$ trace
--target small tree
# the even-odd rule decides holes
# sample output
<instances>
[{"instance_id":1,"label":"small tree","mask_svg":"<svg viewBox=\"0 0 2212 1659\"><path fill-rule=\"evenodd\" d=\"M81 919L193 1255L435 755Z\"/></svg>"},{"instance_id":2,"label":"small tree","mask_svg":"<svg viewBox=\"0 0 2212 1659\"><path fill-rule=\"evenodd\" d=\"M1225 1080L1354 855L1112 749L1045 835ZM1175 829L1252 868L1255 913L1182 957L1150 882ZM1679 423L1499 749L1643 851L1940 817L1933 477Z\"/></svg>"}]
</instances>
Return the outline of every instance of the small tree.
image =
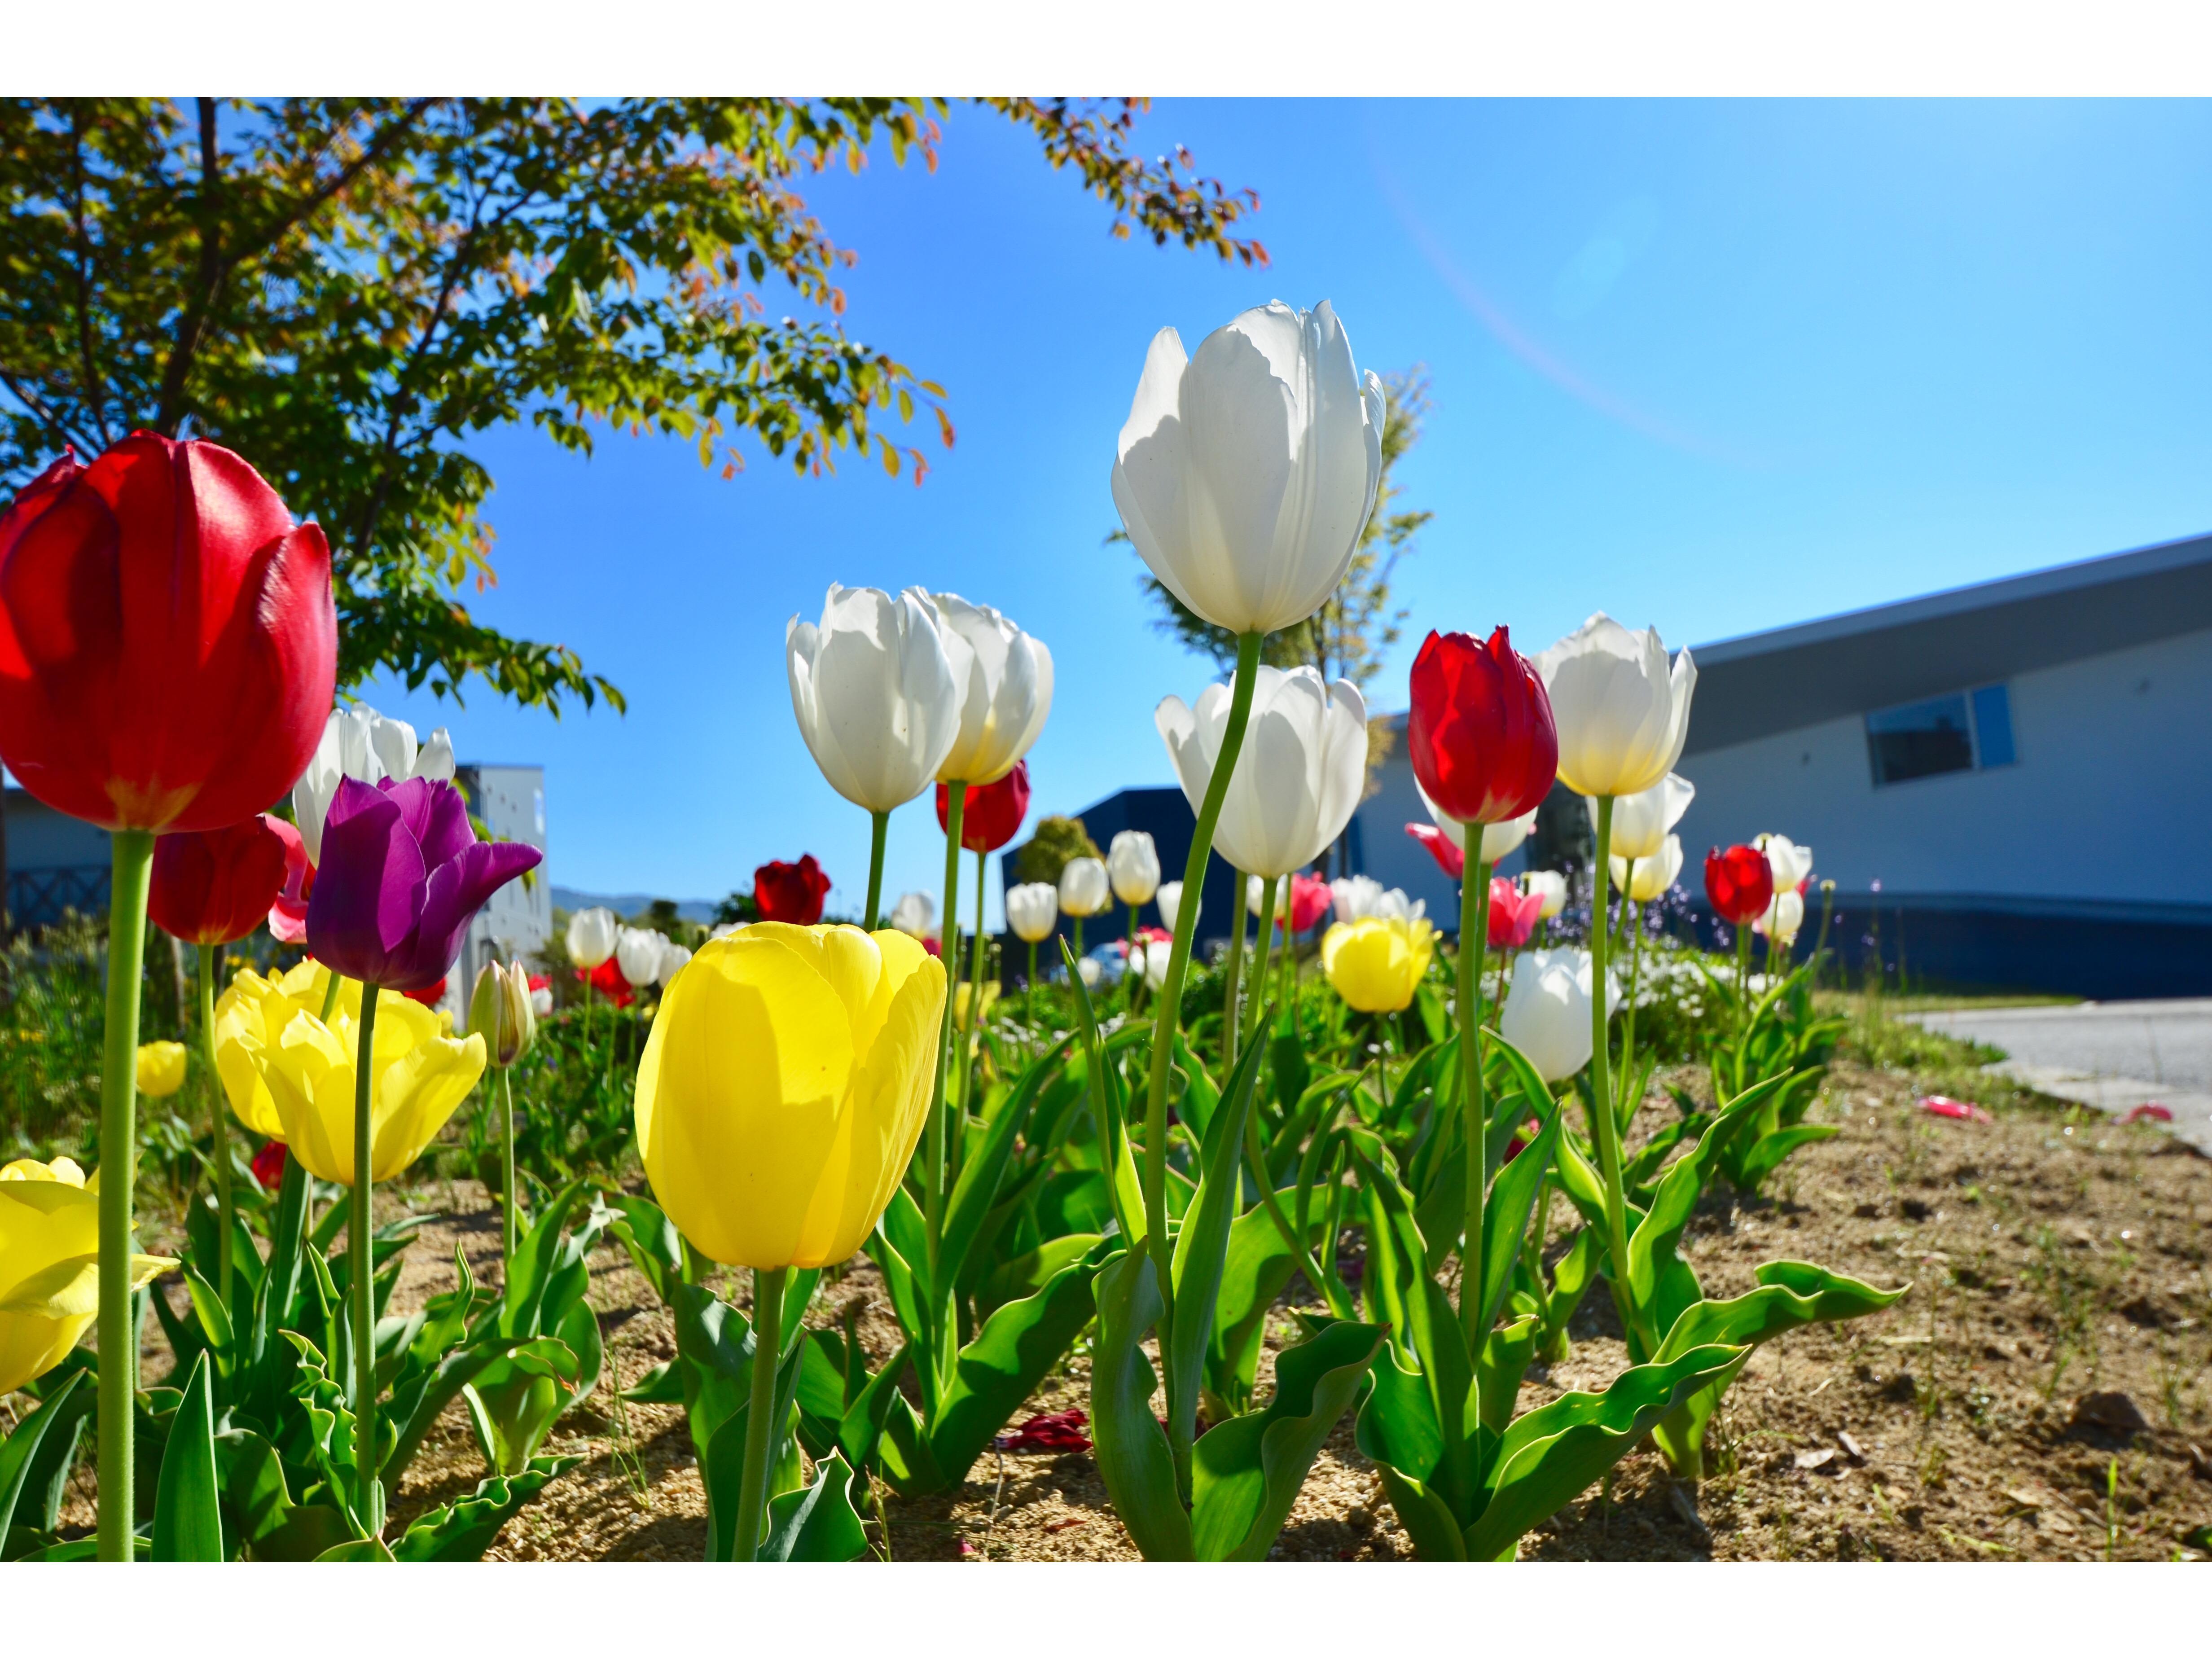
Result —
<instances>
[{"instance_id":1,"label":"small tree","mask_svg":"<svg viewBox=\"0 0 2212 1659\"><path fill-rule=\"evenodd\" d=\"M1042 882L1056 885L1066 864L1077 857L1103 857L1079 818L1054 815L1039 820L1030 841L1016 850L1014 860L1015 874L1022 883Z\"/></svg>"}]
</instances>

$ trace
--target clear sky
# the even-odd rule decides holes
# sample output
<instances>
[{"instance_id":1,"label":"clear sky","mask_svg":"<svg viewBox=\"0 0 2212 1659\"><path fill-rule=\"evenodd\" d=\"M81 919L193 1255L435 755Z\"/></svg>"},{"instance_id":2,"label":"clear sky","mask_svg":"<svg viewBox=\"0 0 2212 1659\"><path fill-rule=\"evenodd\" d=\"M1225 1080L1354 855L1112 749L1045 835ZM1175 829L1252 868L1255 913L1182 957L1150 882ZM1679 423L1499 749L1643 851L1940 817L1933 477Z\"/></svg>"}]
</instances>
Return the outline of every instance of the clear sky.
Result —
<instances>
[{"instance_id":1,"label":"clear sky","mask_svg":"<svg viewBox=\"0 0 2212 1659\"><path fill-rule=\"evenodd\" d=\"M814 852L836 881L832 906L858 910L866 873L867 819L822 782L792 721L781 646L788 617L817 615L828 582L949 589L999 607L1052 647L1059 680L1052 718L1031 757L1036 812L1076 810L1122 786L1172 781L1151 712L1165 693L1195 696L1209 670L1149 629L1133 554L1101 544L1115 524L1107 472L1151 333L1172 323L1188 344L1252 303L1334 301L1364 368L1427 367L1438 409L1404 471L1410 504L1436 513L1400 583L1413 614L1370 702L1403 708L1406 666L1423 630L1507 624L1532 653L1599 609L1688 645L2212 529L2212 107L2200 103L1241 102L1160 104L1139 129L1146 149L1188 143L1203 171L1259 189L1269 270L1109 238L1105 210L994 117L961 108L948 119L937 173L889 164L805 184L831 234L861 256L848 283L851 329L946 386L958 442L947 453L918 424L933 466L922 488L849 457L833 478L799 480L763 453L726 482L682 446L611 435L586 462L520 430L486 438L501 585L479 608L504 628L568 642L629 695L629 714L520 713L476 685L464 709L372 685L369 700L422 725L450 724L462 758L545 763L552 879L588 890L708 898L746 884L758 862ZM939 885L943 845L926 799L893 819L888 892Z\"/></svg>"}]
</instances>

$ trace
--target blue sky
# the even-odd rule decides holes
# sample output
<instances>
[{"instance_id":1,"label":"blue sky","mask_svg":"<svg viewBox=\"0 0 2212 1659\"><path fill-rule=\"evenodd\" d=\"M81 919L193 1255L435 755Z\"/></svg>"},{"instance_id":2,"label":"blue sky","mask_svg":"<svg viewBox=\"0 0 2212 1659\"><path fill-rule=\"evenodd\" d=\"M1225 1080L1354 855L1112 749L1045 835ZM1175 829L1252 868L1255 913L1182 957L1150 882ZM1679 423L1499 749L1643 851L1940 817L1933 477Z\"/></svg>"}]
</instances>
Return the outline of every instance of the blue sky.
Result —
<instances>
[{"instance_id":1,"label":"blue sky","mask_svg":"<svg viewBox=\"0 0 2212 1659\"><path fill-rule=\"evenodd\" d=\"M937 449L921 489L849 457L834 478L799 480L764 453L726 482L680 445L611 436L585 462L519 430L486 437L501 583L480 613L511 630L567 641L629 694L629 714L520 713L476 686L465 709L372 685L369 700L422 725L450 724L463 757L546 764L551 876L564 886L701 898L746 884L758 862L813 851L838 883L831 903L857 911L866 872L867 820L822 783L792 722L781 647L787 618L817 613L828 582L948 588L1000 607L1053 648L1059 678L1054 715L1031 757L1036 812L1075 810L1123 785L1172 781L1151 715L1162 695L1194 696L1209 671L1148 628L1133 555L1101 544L1115 523L1107 472L1151 333L1172 323L1188 344L1251 303L1334 301L1364 368L1427 367L1438 408L1405 473L1408 503L1436 513L1400 583L1413 617L1370 702L1401 708L1406 665L1424 629L1507 624L1532 653L1599 609L1690 645L2212 528L2212 106L2192 103L1673 102L1163 102L1139 125L1146 149L1188 143L1203 170L1260 190L1267 270L1108 237L1105 210L994 117L955 110L935 174L889 165L806 181L810 202L860 263L847 282L852 331L946 386L958 443ZM926 800L893 819L888 890L939 885L943 846Z\"/></svg>"}]
</instances>

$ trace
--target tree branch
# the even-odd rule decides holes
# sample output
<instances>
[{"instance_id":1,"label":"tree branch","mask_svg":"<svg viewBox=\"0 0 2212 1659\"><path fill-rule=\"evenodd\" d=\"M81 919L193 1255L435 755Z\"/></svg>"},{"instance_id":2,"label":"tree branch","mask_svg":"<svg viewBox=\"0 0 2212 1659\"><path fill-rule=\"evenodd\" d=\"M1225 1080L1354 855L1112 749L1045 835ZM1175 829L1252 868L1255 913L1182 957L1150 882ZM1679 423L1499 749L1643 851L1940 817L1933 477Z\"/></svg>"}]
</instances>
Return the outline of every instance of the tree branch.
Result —
<instances>
[{"instance_id":1,"label":"tree branch","mask_svg":"<svg viewBox=\"0 0 2212 1659\"><path fill-rule=\"evenodd\" d=\"M76 306L81 368L85 405L98 429L102 451L113 441L106 417L93 344L88 240L86 225L82 106L72 102L70 110L73 234L76 254Z\"/></svg>"}]
</instances>

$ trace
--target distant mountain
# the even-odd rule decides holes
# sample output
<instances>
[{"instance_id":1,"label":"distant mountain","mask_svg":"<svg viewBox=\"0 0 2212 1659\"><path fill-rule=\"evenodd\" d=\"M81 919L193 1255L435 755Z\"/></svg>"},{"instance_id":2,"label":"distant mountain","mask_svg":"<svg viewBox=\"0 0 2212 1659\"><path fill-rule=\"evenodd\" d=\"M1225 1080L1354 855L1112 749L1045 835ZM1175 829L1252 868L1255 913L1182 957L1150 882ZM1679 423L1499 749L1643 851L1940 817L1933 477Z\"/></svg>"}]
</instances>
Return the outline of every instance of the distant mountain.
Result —
<instances>
[{"instance_id":1,"label":"distant mountain","mask_svg":"<svg viewBox=\"0 0 2212 1659\"><path fill-rule=\"evenodd\" d=\"M556 884L550 889L554 907L571 913L594 906L603 906L627 919L645 910L659 895L639 893L611 895L588 893ZM678 914L682 919L703 924L713 922L716 901L695 899L677 901Z\"/></svg>"}]
</instances>

